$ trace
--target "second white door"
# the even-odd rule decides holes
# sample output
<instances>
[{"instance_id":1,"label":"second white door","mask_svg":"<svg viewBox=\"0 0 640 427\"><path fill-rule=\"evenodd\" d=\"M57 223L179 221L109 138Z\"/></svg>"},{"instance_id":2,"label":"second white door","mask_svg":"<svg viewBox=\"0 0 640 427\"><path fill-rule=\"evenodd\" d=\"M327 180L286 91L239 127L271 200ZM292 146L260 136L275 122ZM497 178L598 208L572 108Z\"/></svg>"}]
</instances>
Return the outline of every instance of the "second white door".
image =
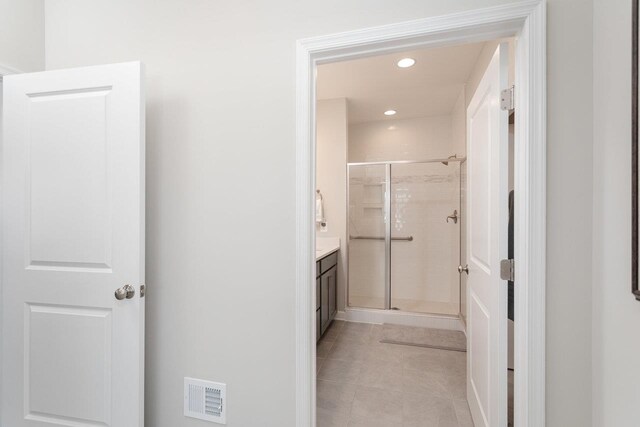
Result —
<instances>
[{"instance_id":1,"label":"second white door","mask_svg":"<svg viewBox=\"0 0 640 427\"><path fill-rule=\"evenodd\" d=\"M467 172L468 176L467 223L468 297L467 330L468 349L467 374L467 395L474 422L476 427L503 427L507 425L507 283L500 278L500 260L507 257L508 228L508 112L501 109L501 91L508 87L508 46L505 42L498 47L472 99L467 111Z\"/></svg>"}]
</instances>

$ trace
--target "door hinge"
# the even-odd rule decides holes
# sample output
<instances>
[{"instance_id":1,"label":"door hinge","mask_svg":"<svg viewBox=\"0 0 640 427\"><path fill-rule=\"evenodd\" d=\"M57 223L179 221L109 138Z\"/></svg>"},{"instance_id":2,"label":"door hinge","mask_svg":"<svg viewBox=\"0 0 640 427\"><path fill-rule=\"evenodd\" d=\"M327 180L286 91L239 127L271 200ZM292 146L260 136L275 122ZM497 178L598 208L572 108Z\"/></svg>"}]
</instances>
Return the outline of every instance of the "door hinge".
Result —
<instances>
[{"instance_id":1,"label":"door hinge","mask_svg":"<svg viewBox=\"0 0 640 427\"><path fill-rule=\"evenodd\" d=\"M501 109L505 111L509 111L514 110L515 106L515 102L514 97L515 88L516 87L512 86L507 89L501 91Z\"/></svg>"},{"instance_id":2,"label":"door hinge","mask_svg":"<svg viewBox=\"0 0 640 427\"><path fill-rule=\"evenodd\" d=\"M500 263L500 276L502 280L515 281L515 266L514 259L503 259Z\"/></svg>"}]
</instances>

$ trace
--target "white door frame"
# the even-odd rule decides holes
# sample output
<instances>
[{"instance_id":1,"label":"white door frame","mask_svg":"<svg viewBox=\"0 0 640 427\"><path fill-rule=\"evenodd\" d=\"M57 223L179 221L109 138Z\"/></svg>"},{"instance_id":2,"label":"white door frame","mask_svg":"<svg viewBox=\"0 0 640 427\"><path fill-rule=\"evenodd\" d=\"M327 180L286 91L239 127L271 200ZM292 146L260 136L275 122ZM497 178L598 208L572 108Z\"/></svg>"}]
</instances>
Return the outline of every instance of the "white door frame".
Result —
<instances>
[{"instance_id":1,"label":"white door frame","mask_svg":"<svg viewBox=\"0 0 640 427\"><path fill-rule=\"evenodd\" d=\"M515 252L517 285L515 289L515 308L519 318L515 325L515 425L522 427L536 427L545 425L545 299L546 215L546 0L531 0L512 4L463 12L336 34L299 40L296 49L296 317L296 427L315 426L315 293L312 285L315 281L315 193L316 65L412 49L475 42L505 37L518 36L516 52L516 92L515 179Z\"/></svg>"}]
</instances>

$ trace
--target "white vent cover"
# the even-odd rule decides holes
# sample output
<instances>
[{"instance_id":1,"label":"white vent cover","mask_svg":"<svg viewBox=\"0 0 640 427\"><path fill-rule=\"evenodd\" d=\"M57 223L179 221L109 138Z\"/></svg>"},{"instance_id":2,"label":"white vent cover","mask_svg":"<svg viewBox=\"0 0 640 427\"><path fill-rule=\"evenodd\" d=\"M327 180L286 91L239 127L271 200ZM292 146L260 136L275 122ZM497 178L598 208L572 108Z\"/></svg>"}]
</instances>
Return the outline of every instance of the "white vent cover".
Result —
<instances>
[{"instance_id":1,"label":"white vent cover","mask_svg":"<svg viewBox=\"0 0 640 427\"><path fill-rule=\"evenodd\" d=\"M226 384L212 382L184 377L184 415L190 417L222 424L226 424Z\"/></svg>"}]
</instances>

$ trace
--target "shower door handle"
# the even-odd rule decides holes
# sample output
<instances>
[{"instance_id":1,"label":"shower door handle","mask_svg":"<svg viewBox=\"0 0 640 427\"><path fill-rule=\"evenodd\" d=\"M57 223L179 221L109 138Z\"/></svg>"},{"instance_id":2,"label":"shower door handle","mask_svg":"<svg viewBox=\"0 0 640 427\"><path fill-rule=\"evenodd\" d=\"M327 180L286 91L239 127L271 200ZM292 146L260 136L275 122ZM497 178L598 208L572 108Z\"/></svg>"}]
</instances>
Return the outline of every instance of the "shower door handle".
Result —
<instances>
[{"instance_id":1,"label":"shower door handle","mask_svg":"<svg viewBox=\"0 0 640 427\"><path fill-rule=\"evenodd\" d=\"M457 210L454 210L453 214L448 216L447 215L446 221L448 224L449 220L449 219L453 219L455 225L458 221L458 214Z\"/></svg>"},{"instance_id":2,"label":"shower door handle","mask_svg":"<svg viewBox=\"0 0 640 427\"><path fill-rule=\"evenodd\" d=\"M468 264L463 267L464 266L460 265L458 267L458 271L461 275L464 271L468 276L469 272Z\"/></svg>"}]
</instances>

